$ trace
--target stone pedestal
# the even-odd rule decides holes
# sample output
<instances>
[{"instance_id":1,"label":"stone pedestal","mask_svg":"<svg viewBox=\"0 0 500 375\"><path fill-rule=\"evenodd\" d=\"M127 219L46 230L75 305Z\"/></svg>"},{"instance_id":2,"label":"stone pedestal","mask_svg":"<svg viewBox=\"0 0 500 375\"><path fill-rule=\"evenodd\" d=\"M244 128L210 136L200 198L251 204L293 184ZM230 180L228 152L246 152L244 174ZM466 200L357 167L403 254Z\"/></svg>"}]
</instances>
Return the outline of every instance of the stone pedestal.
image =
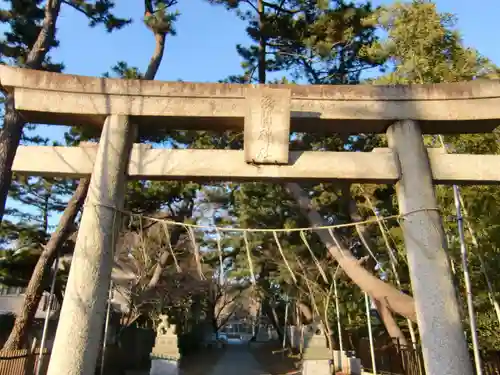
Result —
<instances>
[{"instance_id":1,"label":"stone pedestal","mask_svg":"<svg viewBox=\"0 0 500 375\"><path fill-rule=\"evenodd\" d=\"M160 359L152 359L151 364L150 375L178 375L179 373L178 364L177 360Z\"/></svg>"},{"instance_id":2,"label":"stone pedestal","mask_svg":"<svg viewBox=\"0 0 500 375\"><path fill-rule=\"evenodd\" d=\"M302 375L331 375L331 353L326 344L326 339L321 328L317 334L318 325L314 324L308 328L304 338L305 340L305 349L303 358Z\"/></svg>"},{"instance_id":3,"label":"stone pedestal","mask_svg":"<svg viewBox=\"0 0 500 375\"><path fill-rule=\"evenodd\" d=\"M331 373L331 369L330 364L328 360L305 360L303 361L302 370L302 375L330 375Z\"/></svg>"},{"instance_id":4,"label":"stone pedestal","mask_svg":"<svg viewBox=\"0 0 500 375\"><path fill-rule=\"evenodd\" d=\"M334 372L340 371L346 374L361 375L361 362L359 358L352 357L348 357L345 353L338 350L333 350L333 364Z\"/></svg>"},{"instance_id":5,"label":"stone pedestal","mask_svg":"<svg viewBox=\"0 0 500 375\"><path fill-rule=\"evenodd\" d=\"M357 358L352 357L348 358L348 370L350 374L355 375L359 375L362 373L362 369L361 360L358 358Z\"/></svg>"},{"instance_id":6,"label":"stone pedestal","mask_svg":"<svg viewBox=\"0 0 500 375\"><path fill-rule=\"evenodd\" d=\"M180 354L178 348L178 341L174 325L169 325L164 318L158 329L157 336L155 340L155 344L152 350L151 357L152 362L151 366L150 375L179 375L178 362L180 358Z\"/></svg>"},{"instance_id":7,"label":"stone pedestal","mask_svg":"<svg viewBox=\"0 0 500 375\"><path fill-rule=\"evenodd\" d=\"M316 324L306 327L304 334L304 341L305 349L303 359L303 375L329 375L332 373L342 372L344 374L361 375L361 363L360 359L352 357L348 357L345 352L334 350L332 359L332 352L327 346L327 341L321 326Z\"/></svg>"}]
</instances>

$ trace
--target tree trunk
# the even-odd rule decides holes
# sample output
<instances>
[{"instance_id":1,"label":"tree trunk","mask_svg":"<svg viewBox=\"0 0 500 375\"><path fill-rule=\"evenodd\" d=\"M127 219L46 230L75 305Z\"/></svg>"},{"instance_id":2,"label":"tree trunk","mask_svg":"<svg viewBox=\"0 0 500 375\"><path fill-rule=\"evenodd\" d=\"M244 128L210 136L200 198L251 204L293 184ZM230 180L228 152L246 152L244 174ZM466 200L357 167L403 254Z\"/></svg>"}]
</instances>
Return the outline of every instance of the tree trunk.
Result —
<instances>
[{"instance_id":1,"label":"tree trunk","mask_svg":"<svg viewBox=\"0 0 500 375\"><path fill-rule=\"evenodd\" d=\"M216 317L212 317L211 321L212 325L213 332L217 335L218 338L218 333L220 326L219 328L218 322Z\"/></svg>"},{"instance_id":2,"label":"tree trunk","mask_svg":"<svg viewBox=\"0 0 500 375\"><path fill-rule=\"evenodd\" d=\"M277 314L275 310L270 304L267 298L265 298L262 304L262 308L264 312L269 319L271 323L276 331L280 342L282 342L284 337L284 334L282 328L280 327L278 318ZM256 335L260 329L260 323L257 327Z\"/></svg>"},{"instance_id":3,"label":"tree trunk","mask_svg":"<svg viewBox=\"0 0 500 375\"><path fill-rule=\"evenodd\" d=\"M165 41L166 37L165 33L154 33L155 41L155 49L153 54L151 58L146 72L143 79L146 80L153 80L158 72L164 54L165 46Z\"/></svg>"},{"instance_id":4,"label":"tree trunk","mask_svg":"<svg viewBox=\"0 0 500 375\"><path fill-rule=\"evenodd\" d=\"M55 36L57 20L60 10L62 0L49 0L45 7L44 18L42 23L42 27L36 40L27 57L26 66L31 69L40 69L50 49L50 47L54 40Z\"/></svg>"},{"instance_id":5,"label":"tree trunk","mask_svg":"<svg viewBox=\"0 0 500 375\"><path fill-rule=\"evenodd\" d=\"M164 55L166 35L164 32L157 32L151 28L155 38L155 48L153 54L150 59L146 72L144 75L143 80L154 80L161 64ZM167 264L170 254L168 245L161 255L150 280L144 292L147 293L156 287ZM172 248L175 247L180 238L181 230L179 227L175 227L170 238ZM140 142L138 131L137 141ZM147 7L145 11L148 11Z\"/></svg>"},{"instance_id":6,"label":"tree trunk","mask_svg":"<svg viewBox=\"0 0 500 375\"><path fill-rule=\"evenodd\" d=\"M303 321L305 325L310 324L313 320L313 315L310 307L306 305L306 304L302 302L298 302L297 305L297 307L300 313L301 313L303 317L304 318L300 320Z\"/></svg>"},{"instance_id":7,"label":"tree trunk","mask_svg":"<svg viewBox=\"0 0 500 375\"><path fill-rule=\"evenodd\" d=\"M23 128L25 123L23 118L15 109L14 95L10 92L6 97L4 123L0 133L0 223L2 222L7 198L12 176L12 166L14 159L22 134ZM57 19L60 10L61 0L49 0L46 5L45 10L45 14L41 29L36 41L28 54L25 66L32 69L40 69L54 39Z\"/></svg>"},{"instance_id":8,"label":"tree trunk","mask_svg":"<svg viewBox=\"0 0 500 375\"><path fill-rule=\"evenodd\" d=\"M159 282L162 274L164 270L167 265L167 262L171 254L170 253L168 245L165 250L161 254L152 276L145 290L145 292L149 291L155 288ZM173 230L170 239L172 250L176 246L180 238L181 234L181 228L177 226Z\"/></svg>"},{"instance_id":9,"label":"tree trunk","mask_svg":"<svg viewBox=\"0 0 500 375\"><path fill-rule=\"evenodd\" d=\"M268 318L275 329L278 335L280 342L282 342L284 335L282 330L279 324L279 321L275 310L270 304L268 297L263 297L261 301L261 310ZM260 285L263 290L270 290L270 283L268 279L269 275L269 271L267 267L263 264L259 277L259 281ZM256 336L260 328L260 317L259 315L258 325L257 325L255 334Z\"/></svg>"},{"instance_id":10,"label":"tree trunk","mask_svg":"<svg viewBox=\"0 0 500 375\"><path fill-rule=\"evenodd\" d=\"M11 182L12 176L11 170L17 149L20 142L24 125L24 122L19 113L15 109L14 97L13 93L8 93L6 97L4 122L3 127L0 131L0 223L2 222L9 190Z\"/></svg>"},{"instance_id":11,"label":"tree trunk","mask_svg":"<svg viewBox=\"0 0 500 375\"><path fill-rule=\"evenodd\" d=\"M89 179L82 179L64 211L57 228L52 234L50 240L44 248L38 260L28 285L21 310L15 321L14 326L3 348L5 350L11 350L24 348L27 343L28 333L42 296L49 274L50 267L54 260L58 252L71 233L69 229L74 221L79 211L83 205L89 186Z\"/></svg>"},{"instance_id":12,"label":"tree trunk","mask_svg":"<svg viewBox=\"0 0 500 375\"><path fill-rule=\"evenodd\" d=\"M385 301L380 301L374 298L376 308L390 338L398 340L401 345L408 345L404 335L386 304ZM366 255L369 257L367 262L369 271L375 268L377 261L371 257L371 254L375 248L375 246L368 232L368 227L365 225L355 225L356 231L367 253ZM352 198L350 192L350 184L343 185L342 197L345 201L347 213L351 221L355 223L363 221L363 219L359 213L355 202Z\"/></svg>"},{"instance_id":13,"label":"tree trunk","mask_svg":"<svg viewBox=\"0 0 500 375\"><path fill-rule=\"evenodd\" d=\"M406 338L395 320L393 315L386 305L375 299L374 298L374 302L379 315L386 329L389 336L394 343L395 339L401 345L405 347L408 345Z\"/></svg>"},{"instance_id":14,"label":"tree trunk","mask_svg":"<svg viewBox=\"0 0 500 375\"><path fill-rule=\"evenodd\" d=\"M338 263L349 278L365 292L379 301L384 301L390 310L407 318L416 323L416 315L414 302L412 297L401 292L391 285L386 283L369 272L359 264L359 260L353 256L349 250L337 246L326 230L320 230L317 234L328 250L330 254ZM315 227L327 225L317 211L313 209L310 199L297 183L288 183L285 187L298 203L301 210L309 219L311 226Z\"/></svg>"},{"instance_id":15,"label":"tree trunk","mask_svg":"<svg viewBox=\"0 0 500 375\"><path fill-rule=\"evenodd\" d=\"M260 29L259 36L258 61L258 80L260 84L266 84L266 39L264 34L265 18L264 0L258 0L258 7L257 5L258 10L259 28Z\"/></svg>"}]
</instances>

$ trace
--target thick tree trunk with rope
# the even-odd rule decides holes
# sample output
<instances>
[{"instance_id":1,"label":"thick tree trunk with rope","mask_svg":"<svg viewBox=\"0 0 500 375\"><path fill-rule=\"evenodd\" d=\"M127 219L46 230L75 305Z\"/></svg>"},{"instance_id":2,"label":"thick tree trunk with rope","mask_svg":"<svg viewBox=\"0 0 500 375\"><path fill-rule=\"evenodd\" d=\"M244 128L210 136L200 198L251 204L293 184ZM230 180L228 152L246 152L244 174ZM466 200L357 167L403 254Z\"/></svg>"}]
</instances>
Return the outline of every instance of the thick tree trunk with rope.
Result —
<instances>
[{"instance_id":1,"label":"thick tree trunk with rope","mask_svg":"<svg viewBox=\"0 0 500 375\"><path fill-rule=\"evenodd\" d=\"M340 249L321 231L319 231L320 238L327 248L332 257L337 260L346 274L363 290L391 310L406 317L414 322L416 321L416 316L413 298L400 292L390 285L385 283L364 269L360 261L353 256L347 249ZM302 212L307 216L312 226L324 226L323 220L317 211L312 208L310 200L297 183L289 183L285 185L289 192L298 202ZM260 84L266 84L266 42L264 34L265 11L263 1L259 0L257 8L258 14L260 32L258 61L257 65L258 71L258 80ZM391 331L395 334L399 328L395 322L391 325L390 318L386 318L390 320L386 323L391 327ZM383 316L388 317L387 312ZM397 330L393 327L395 323Z\"/></svg>"},{"instance_id":2,"label":"thick tree trunk with rope","mask_svg":"<svg viewBox=\"0 0 500 375\"><path fill-rule=\"evenodd\" d=\"M330 254L338 263L349 278L365 292L379 301L383 301L390 310L415 322L416 322L416 314L414 302L412 297L401 292L391 285L386 283L369 272L359 264L359 260L348 250L337 246L326 230L316 232L328 250ZM325 226L324 221L318 212L313 208L312 203L307 195L297 183L288 183L286 186L287 191L293 196L298 203L301 210L308 218L312 227Z\"/></svg>"},{"instance_id":3,"label":"thick tree trunk with rope","mask_svg":"<svg viewBox=\"0 0 500 375\"><path fill-rule=\"evenodd\" d=\"M405 337L384 300L381 301L370 295L374 299L376 308L390 338L398 341L402 345L406 346L408 343ZM356 231L362 243L364 248L367 253L368 259L366 263L368 270L373 270L378 262L373 256L373 250L375 246L368 232L368 227L365 225L355 225ZM350 184L345 184L342 188L342 199L344 200L347 213L353 223L358 223L363 221L363 219L359 213L355 202L352 198L350 192Z\"/></svg>"},{"instance_id":4,"label":"thick tree trunk with rope","mask_svg":"<svg viewBox=\"0 0 500 375\"><path fill-rule=\"evenodd\" d=\"M158 284L161 278L161 276L167 265L169 259L171 255L170 251L170 247L167 246L160 255L159 259L155 267L155 269L151 278L149 281L145 292L149 291L155 288ZM181 231L180 227L175 227L170 235L170 243L172 250L177 246L181 236Z\"/></svg>"},{"instance_id":5,"label":"thick tree trunk with rope","mask_svg":"<svg viewBox=\"0 0 500 375\"><path fill-rule=\"evenodd\" d=\"M24 296L23 305L20 312L17 316L12 330L9 337L4 345L3 350L13 350L27 347L28 333L32 323L50 274L49 270L59 250L70 235L72 226L77 215L84 203L89 185L89 179L81 179L79 185L63 213L57 228L52 234L49 241L44 248L36 264Z\"/></svg>"}]
</instances>

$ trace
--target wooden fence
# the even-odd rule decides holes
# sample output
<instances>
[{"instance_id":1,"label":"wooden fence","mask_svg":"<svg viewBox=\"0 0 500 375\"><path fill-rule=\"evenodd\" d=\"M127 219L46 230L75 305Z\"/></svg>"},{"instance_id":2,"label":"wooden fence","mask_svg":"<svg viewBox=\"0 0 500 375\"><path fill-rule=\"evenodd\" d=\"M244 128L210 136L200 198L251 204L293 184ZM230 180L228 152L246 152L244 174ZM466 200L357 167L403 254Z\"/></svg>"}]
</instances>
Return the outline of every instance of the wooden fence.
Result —
<instances>
[{"instance_id":1,"label":"wooden fence","mask_svg":"<svg viewBox=\"0 0 500 375\"><path fill-rule=\"evenodd\" d=\"M38 364L39 349L33 351L26 349L20 349L22 350L4 351L0 351L0 375L34 375ZM45 375L47 371L50 355L46 348L43 353L42 366L40 373L40 375Z\"/></svg>"},{"instance_id":2,"label":"wooden fence","mask_svg":"<svg viewBox=\"0 0 500 375\"><path fill-rule=\"evenodd\" d=\"M500 375L500 352L496 351L498 352L486 352L482 353L482 358L483 362L482 365L483 371L483 375Z\"/></svg>"},{"instance_id":3,"label":"wooden fence","mask_svg":"<svg viewBox=\"0 0 500 375\"><path fill-rule=\"evenodd\" d=\"M377 374L406 375L425 375L424 363L421 348L406 347L396 343L375 348L376 368ZM500 352L482 352L482 361L483 375L500 375ZM355 354L361 359L362 366L366 371L373 372L370 349L368 340L361 340ZM474 357L471 351L471 359Z\"/></svg>"}]
</instances>

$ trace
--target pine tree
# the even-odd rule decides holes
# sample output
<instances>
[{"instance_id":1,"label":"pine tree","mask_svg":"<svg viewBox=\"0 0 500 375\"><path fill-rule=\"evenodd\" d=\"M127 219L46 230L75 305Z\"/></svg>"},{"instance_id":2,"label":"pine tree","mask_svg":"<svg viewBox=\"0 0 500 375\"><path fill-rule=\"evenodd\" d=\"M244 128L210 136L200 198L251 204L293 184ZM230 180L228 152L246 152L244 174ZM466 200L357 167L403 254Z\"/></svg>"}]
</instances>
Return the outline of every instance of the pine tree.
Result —
<instances>
[{"instance_id":1,"label":"pine tree","mask_svg":"<svg viewBox=\"0 0 500 375\"><path fill-rule=\"evenodd\" d=\"M131 20L115 17L112 12L114 1L106 0L96 2L86 1L39 0L35 1L11 0L8 8L0 11L0 21L9 26L5 34L5 40L0 43L0 48L3 62L32 69L41 70L59 71L64 67L60 64L53 64L50 59L50 50L58 45L56 34L56 24L62 6L69 6L84 14L89 20L89 25L93 27L99 24L103 24L108 32L119 29L128 24ZM11 169L15 154L22 137L25 121L15 109L13 93L4 92L5 113L3 126L0 132L0 223L3 218L6 200L11 181Z\"/></svg>"}]
</instances>

